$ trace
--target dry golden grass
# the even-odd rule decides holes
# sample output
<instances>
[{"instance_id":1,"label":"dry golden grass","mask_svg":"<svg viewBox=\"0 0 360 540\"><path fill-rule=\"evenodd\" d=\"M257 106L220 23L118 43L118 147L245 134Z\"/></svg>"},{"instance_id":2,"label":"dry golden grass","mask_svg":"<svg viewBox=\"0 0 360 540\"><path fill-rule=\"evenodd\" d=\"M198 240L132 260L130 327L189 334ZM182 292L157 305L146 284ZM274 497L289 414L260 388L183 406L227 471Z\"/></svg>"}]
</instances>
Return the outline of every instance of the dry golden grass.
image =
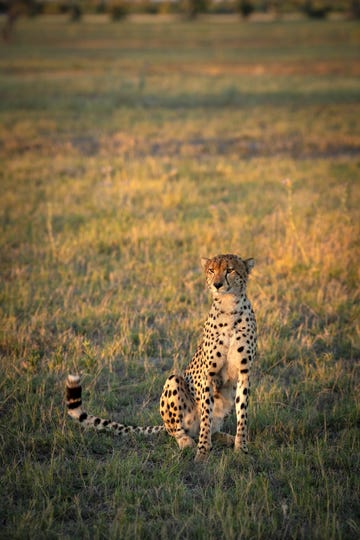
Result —
<instances>
[{"instance_id":1,"label":"dry golden grass","mask_svg":"<svg viewBox=\"0 0 360 540\"><path fill-rule=\"evenodd\" d=\"M358 361L359 357L359 95L358 26L351 22L235 23L195 22L97 24L94 18L78 26L51 19L20 22L14 42L0 50L0 147L1 391L0 442L1 446L0 535L5 538L181 538L354 539L359 537ZM69 370L83 373L85 399L94 412L141 424L160 422L157 401L168 370L185 366L197 345L209 302L198 258L231 251L258 261L249 288L259 324L259 354L252 381L250 458L216 448L206 468L194 468L192 452L180 454L170 439L120 441L110 436L84 433L67 421L63 404L63 383ZM234 418L229 418L227 428L234 430Z\"/></svg>"}]
</instances>

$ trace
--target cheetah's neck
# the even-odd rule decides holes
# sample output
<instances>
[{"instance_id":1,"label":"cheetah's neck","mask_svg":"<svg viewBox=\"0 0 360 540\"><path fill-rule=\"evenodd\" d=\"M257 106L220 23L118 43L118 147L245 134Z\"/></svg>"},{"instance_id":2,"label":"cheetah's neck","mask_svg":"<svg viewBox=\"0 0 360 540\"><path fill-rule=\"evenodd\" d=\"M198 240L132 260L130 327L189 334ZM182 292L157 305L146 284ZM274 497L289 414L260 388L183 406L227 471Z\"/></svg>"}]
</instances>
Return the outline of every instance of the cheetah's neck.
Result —
<instances>
[{"instance_id":1,"label":"cheetah's neck","mask_svg":"<svg viewBox=\"0 0 360 540\"><path fill-rule=\"evenodd\" d=\"M236 296L232 294L224 294L214 297L212 306L211 311L229 316L234 316L238 314L244 307L248 306L249 303L245 293L240 296Z\"/></svg>"}]
</instances>

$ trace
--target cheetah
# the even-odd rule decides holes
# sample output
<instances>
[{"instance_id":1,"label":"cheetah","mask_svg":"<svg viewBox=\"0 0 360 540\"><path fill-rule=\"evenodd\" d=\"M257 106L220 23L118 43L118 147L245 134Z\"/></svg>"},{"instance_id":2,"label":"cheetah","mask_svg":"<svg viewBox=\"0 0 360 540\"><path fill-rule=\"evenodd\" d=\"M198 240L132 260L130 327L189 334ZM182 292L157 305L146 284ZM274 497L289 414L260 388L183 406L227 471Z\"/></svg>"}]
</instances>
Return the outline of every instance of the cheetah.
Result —
<instances>
[{"instance_id":1,"label":"cheetah","mask_svg":"<svg viewBox=\"0 0 360 540\"><path fill-rule=\"evenodd\" d=\"M87 414L82 408L80 377L70 374L67 379L67 405L69 415L84 425L102 429L109 429L120 435L135 433L150 435L165 431L175 439L180 449L195 446L197 439L196 462L202 462L207 460L212 447L212 440L217 440L228 446L233 446L236 451L248 452L247 439L248 414L247 414L250 386L249 378L251 366L256 355L257 341L257 332L255 315L246 293L248 277L254 265L254 258L243 260L237 255L227 254L201 260L205 273L207 285L212 295L212 305L204 327L202 340L189 364L182 373L173 373L166 380L160 400L160 412L164 425L147 427L128 426ZM235 406L237 423L235 436L221 432L223 421Z\"/></svg>"}]
</instances>

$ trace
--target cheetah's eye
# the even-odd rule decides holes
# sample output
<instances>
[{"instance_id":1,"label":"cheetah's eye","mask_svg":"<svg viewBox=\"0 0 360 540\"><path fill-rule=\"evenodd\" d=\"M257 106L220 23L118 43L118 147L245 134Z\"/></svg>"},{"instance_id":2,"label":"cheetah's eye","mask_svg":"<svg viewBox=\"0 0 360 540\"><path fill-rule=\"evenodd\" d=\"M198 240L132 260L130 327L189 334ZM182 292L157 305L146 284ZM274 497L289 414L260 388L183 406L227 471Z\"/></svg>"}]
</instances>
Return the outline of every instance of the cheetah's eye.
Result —
<instances>
[{"instance_id":1,"label":"cheetah's eye","mask_svg":"<svg viewBox=\"0 0 360 540\"><path fill-rule=\"evenodd\" d=\"M228 268L227 271L228 273L232 273L236 271L235 270L234 268Z\"/></svg>"},{"instance_id":2,"label":"cheetah's eye","mask_svg":"<svg viewBox=\"0 0 360 540\"><path fill-rule=\"evenodd\" d=\"M210 274L214 274L214 270L212 268L208 268L208 273Z\"/></svg>"}]
</instances>

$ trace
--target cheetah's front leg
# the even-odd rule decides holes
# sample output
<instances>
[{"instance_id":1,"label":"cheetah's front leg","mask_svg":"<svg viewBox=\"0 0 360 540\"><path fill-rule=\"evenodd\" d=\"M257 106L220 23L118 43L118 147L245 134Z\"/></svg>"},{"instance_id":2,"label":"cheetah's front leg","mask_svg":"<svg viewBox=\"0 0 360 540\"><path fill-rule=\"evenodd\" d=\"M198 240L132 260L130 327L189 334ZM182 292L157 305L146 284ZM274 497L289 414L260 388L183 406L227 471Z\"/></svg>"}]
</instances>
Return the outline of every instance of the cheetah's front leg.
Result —
<instances>
[{"instance_id":1,"label":"cheetah's front leg","mask_svg":"<svg viewBox=\"0 0 360 540\"><path fill-rule=\"evenodd\" d=\"M245 377L240 377L237 384L235 405L236 409L237 423L237 427L235 441L235 450L239 452L240 448L243 452L248 453L247 440L247 412L250 389L249 376Z\"/></svg>"},{"instance_id":2,"label":"cheetah's front leg","mask_svg":"<svg viewBox=\"0 0 360 540\"><path fill-rule=\"evenodd\" d=\"M201 395L201 403L200 430L197 450L195 458L195 462L202 462L207 460L210 451L212 447L211 438L211 427L213 412L214 401L211 381L207 380L203 387Z\"/></svg>"}]
</instances>

